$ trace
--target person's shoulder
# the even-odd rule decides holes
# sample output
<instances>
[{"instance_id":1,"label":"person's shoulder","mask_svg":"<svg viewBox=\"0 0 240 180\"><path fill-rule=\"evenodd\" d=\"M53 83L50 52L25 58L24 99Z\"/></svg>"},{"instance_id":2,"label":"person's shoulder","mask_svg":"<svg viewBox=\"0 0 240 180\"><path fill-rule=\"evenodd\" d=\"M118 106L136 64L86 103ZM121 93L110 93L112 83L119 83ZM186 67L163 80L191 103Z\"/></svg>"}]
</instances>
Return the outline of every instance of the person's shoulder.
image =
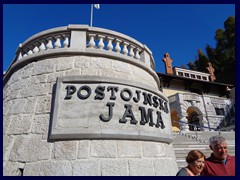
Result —
<instances>
[{"instance_id":1,"label":"person's shoulder","mask_svg":"<svg viewBox=\"0 0 240 180\"><path fill-rule=\"evenodd\" d=\"M176 176L187 176L187 172L185 168L182 168L177 172Z\"/></svg>"},{"instance_id":2,"label":"person's shoulder","mask_svg":"<svg viewBox=\"0 0 240 180\"><path fill-rule=\"evenodd\" d=\"M232 160L235 160L235 156L233 156L229 155L228 158Z\"/></svg>"},{"instance_id":3,"label":"person's shoulder","mask_svg":"<svg viewBox=\"0 0 240 180\"><path fill-rule=\"evenodd\" d=\"M216 159L210 156L211 157L206 158L205 161L205 166L210 166L215 163L218 162Z\"/></svg>"},{"instance_id":4,"label":"person's shoulder","mask_svg":"<svg viewBox=\"0 0 240 180\"><path fill-rule=\"evenodd\" d=\"M214 162L216 160L213 155L213 153L211 153L211 155L204 160L207 162Z\"/></svg>"},{"instance_id":5,"label":"person's shoulder","mask_svg":"<svg viewBox=\"0 0 240 180\"><path fill-rule=\"evenodd\" d=\"M210 156L206 158L205 161L208 162L213 160L214 159Z\"/></svg>"}]
</instances>

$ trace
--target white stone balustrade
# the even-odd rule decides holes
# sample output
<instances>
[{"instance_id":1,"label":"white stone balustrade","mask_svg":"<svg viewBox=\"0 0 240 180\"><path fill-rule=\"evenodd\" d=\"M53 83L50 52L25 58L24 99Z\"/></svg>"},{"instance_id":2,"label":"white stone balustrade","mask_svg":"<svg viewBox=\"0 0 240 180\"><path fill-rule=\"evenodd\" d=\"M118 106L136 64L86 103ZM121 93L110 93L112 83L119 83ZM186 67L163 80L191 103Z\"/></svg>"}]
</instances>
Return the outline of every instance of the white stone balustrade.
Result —
<instances>
[{"instance_id":1,"label":"white stone balustrade","mask_svg":"<svg viewBox=\"0 0 240 180\"><path fill-rule=\"evenodd\" d=\"M68 37L67 37L64 39L63 39L59 37L54 40L54 37L49 37L48 40L41 39L39 40L34 43L38 45L33 45L31 44L25 47L20 50L18 56L18 60L19 60L23 57L37 53L41 51L43 51L56 48L55 49L63 47L66 48L68 45L69 47ZM60 42L63 40L64 40L64 43ZM30 49L27 51L25 50Z\"/></svg>"},{"instance_id":2,"label":"white stone balustrade","mask_svg":"<svg viewBox=\"0 0 240 180\"><path fill-rule=\"evenodd\" d=\"M94 54L100 56L115 56L119 59L128 59L128 61L143 63L142 65L149 69L154 69L154 60L151 51L147 47L147 46L128 36L111 30L100 28L94 27L90 27L87 25L67 25L69 26L60 27L47 30L34 35L25 41L24 43L20 44L16 52L16 56L12 62L11 67L15 64L19 64L22 60L26 61L38 56L47 55L47 53L51 53L52 56L58 53L72 53L85 54L83 53Z\"/></svg>"},{"instance_id":3,"label":"white stone balustrade","mask_svg":"<svg viewBox=\"0 0 240 180\"><path fill-rule=\"evenodd\" d=\"M94 34L90 33L87 36L88 42L87 48L92 48L104 50L111 51L118 53L135 58L136 59L140 59L140 57L139 52L140 54L142 50L144 49L139 46L133 45L133 43L129 42L130 41L117 36L113 37L112 35L103 35L99 33ZM96 42L99 41L98 43ZM97 47L96 45L97 43Z\"/></svg>"},{"instance_id":4,"label":"white stone balustrade","mask_svg":"<svg viewBox=\"0 0 240 180\"><path fill-rule=\"evenodd\" d=\"M46 33L46 35L41 36L37 36L35 39L34 36L21 45L21 48L20 45L17 51L17 60L19 60L30 55L38 53L38 52L52 49L65 48L69 47L69 42L70 32L61 32L58 34L50 34ZM40 34L42 34L41 32Z\"/></svg>"}]
</instances>

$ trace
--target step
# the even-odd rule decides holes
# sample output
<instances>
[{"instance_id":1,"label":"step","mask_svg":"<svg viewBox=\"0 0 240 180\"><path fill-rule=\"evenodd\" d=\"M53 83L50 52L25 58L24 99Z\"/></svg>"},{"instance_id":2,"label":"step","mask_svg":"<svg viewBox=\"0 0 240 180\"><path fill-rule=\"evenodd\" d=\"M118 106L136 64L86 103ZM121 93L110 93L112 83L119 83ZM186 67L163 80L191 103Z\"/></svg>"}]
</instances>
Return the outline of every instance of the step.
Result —
<instances>
[{"instance_id":1,"label":"step","mask_svg":"<svg viewBox=\"0 0 240 180\"><path fill-rule=\"evenodd\" d=\"M185 144L179 143L181 144L173 144L173 148L175 146L181 147L179 146L186 147L209 147L209 145L207 144L187 144L183 143Z\"/></svg>"},{"instance_id":2,"label":"step","mask_svg":"<svg viewBox=\"0 0 240 180\"><path fill-rule=\"evenodd\" d=\"M188 150L184 149L177 149L179 150L174 149L176 155L177 154L188 154L189 150L190 151L195 149L186 149ZM196 149L199 150L204 153L212 152L212 150L208 149ZM234 152L235 154L235 149L230 149L229 148L228 153L233 153Z\"/></svg>"},{"instance_id":3,"label":"step","mask_svg":"<svg viewBox=\"0 0 240 180\"><path fill-rule=\"evenodd\" d=\"M190 150L188 151L196 149L197 150L210 150L210 148L208 147L202 147L198 146L194 147L182 146L173 146L173 149L178 151L179 150L186 150L186 151ZM235 148L231 148L229 149L233 149Z\"/></svg>"},{"instance_id":4,"label":"step","mask_svg":"<svg viewBox=\"0 0 240 180\"><path fill-rule=\"evenodd\" d=\"M197 141L191 142L186 142L186 140L182 141L173 141L173 144L201 144L205 145L203 144L208 145L208 143L201 143Z\"/></svg>"},{"instance_id":5,"label":"step","mask_svg":"<svg viewBox=\"0 0 240 180\"><path fill-rule=\"evenodd\" d=\"M187 155L189 151L193 150L195 149L189 149L183 148L181 149L174 149L175 155L177 156L179 154L183 154ZM199 150L206 155L206 154L211 153L213 152L209 149L196 149ZM230 149L229 148L228 153L235 153L235 149Z\"/></svg>"},{"instance_id":6,"label":"step","mask_svg":"<svg viewBox=\"0 0 240 180\"><path fill-rule=\"evenodd\" d=\"M176 156L175 156L177 160L181 160L179 159L185 160L185 159L187 155L186 153L182 153L180 154L176 154ZM203 152L206 157L209 157L210 156L212 152L208 151L210 152ZM232 156L235 156L235 152L229 152L228 154Z\"/></svg>"},{"instance_id":7,"label":"step","mask_svg":"<svg viewBox=\"0 0 240 180\"><path fill-rule=\"evenodd\" d=\"M175 155L181 155L182 154L186 156L190 150L189 151L177 150L179 151L175 151ZM199 150L206 155L208 153L212 153L212 151L210 150ZM228 154L230 154L234 153L235 155L235 150L228 150Z\"/></svg>"},{"instance_id":8,"label":"step","mask_svg":"<svg viewBox=\"0 0 240 180\"><path fill-rule=\"evenodd\" d=\"M186 143L182 144L183 143L179 144L173 144L173 148L176 147L181 147L196 148L205 148L210 149L209 146L210 145L204 144L190 144ZM228 149L235 149L235 144L228 144Z\"/></svg>"}]
</instances>

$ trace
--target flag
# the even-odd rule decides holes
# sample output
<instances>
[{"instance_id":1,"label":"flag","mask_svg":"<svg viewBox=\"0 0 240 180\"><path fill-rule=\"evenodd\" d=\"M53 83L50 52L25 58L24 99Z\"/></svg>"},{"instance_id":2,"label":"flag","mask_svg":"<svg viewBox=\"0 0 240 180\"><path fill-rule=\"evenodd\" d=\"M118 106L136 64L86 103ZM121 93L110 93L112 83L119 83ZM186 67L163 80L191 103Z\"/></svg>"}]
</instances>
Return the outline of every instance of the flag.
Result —
<instances>
[{"instance_id":1,"label":"flag","mask_svg":"<svg viewBox=\"0 0 240 180\"><path fill-rule=\"evenodd\" d=\"M94 4L94 6L96 9L100 9L100 4Z\"/></svg>"}]
</instances>

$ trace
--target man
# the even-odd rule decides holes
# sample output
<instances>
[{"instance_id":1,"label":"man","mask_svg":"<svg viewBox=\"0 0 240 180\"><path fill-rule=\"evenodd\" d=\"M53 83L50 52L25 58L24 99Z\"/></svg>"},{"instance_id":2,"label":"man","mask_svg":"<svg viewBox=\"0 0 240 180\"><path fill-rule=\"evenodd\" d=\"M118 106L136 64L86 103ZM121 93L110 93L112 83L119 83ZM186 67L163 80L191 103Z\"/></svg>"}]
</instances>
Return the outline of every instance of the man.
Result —
<instances>
[{"instance_id":1,"label":"man","mask_svg":"<svg viewBox=\"0 0 240 180\"><path fill-rule=\"evenodd\" d=\"M228 155L228 146L226 140L221 136L217 135L210 138L209 141L210 145L209 146L210 148L213 152L210 157L206 159L205 164L204 170L202 171L201 175L206 176L235 176L235 156L232 156Z\"/></svg>"}]
</instances>

